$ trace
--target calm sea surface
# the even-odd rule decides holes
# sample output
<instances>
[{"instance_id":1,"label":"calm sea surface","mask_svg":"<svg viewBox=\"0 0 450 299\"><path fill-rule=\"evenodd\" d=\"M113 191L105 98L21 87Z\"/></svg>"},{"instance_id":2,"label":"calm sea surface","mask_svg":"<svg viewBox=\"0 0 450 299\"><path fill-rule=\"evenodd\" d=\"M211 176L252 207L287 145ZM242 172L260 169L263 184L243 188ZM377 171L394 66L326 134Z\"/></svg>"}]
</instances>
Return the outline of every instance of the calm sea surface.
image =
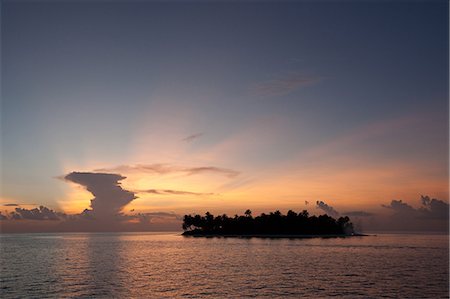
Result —
<instances>
[{"instance_id":1,"label":"calm sea surface","mask_svg":"<svg viewBox=\"0 0 450 299\"><path fill-rule=\"evenodd\" d=\"M448 298L449 286L449 240L447 235L382 235L341 239L277 239L185 238L174 233L170 234L138 233L79 233L75 234L29 234L1 235L0 298L52 298L59 297L135 298L187 297L192 298L210 297L214 298L263 297L271 298L304 297L320 298L334 296L352 298L404 297L409 298Z\"/></svg>"}]
</instances>

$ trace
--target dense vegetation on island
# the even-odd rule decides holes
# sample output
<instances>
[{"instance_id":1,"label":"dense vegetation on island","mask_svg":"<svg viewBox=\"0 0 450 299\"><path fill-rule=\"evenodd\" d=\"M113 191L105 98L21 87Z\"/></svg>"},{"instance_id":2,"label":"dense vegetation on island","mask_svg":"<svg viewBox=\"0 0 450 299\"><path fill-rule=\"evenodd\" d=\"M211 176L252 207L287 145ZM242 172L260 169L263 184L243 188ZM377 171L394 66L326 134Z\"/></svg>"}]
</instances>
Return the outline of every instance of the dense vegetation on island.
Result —
<instances>
[{"instance_id":1,"label":"dense vegetation on island","mask_svg":"<svg viewBox=\"0 0 450 299\"><path fill-rule=\"evenodd\" d=\"M253 217L251 211L247 210L243 216L239 216L229 217L225 215L214 216L208 212L204 216L198 215L185 215L183 219L183 235L201 236L214 235L287 235L354 235L353 225L350 221L349 217L341 217L337 220L327 215L312 216L305 210L298 214L291 210L285 215L278 211L267 214L263 213L259 216Z\"/></svg>"}]
</instances>

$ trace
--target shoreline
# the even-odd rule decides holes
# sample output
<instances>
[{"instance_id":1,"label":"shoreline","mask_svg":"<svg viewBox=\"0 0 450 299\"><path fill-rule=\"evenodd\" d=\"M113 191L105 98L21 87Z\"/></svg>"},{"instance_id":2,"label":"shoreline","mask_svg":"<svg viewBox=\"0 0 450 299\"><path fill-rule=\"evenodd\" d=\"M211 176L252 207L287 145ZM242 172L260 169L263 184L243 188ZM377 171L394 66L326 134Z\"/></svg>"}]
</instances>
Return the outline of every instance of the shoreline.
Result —
<instances>
[{"instance_id":1,"label":"shoreline","mask_svg":"<svg viewBox=\"0 0 450 299\"><path fill-rule=\"evenodd\" d=\"M350 234L352 235L340 234L308 235L284 234L210 234L196 233L190 234L182 233L181 235L185 237L205 238L265 238L280 239L284 238L295 239L299 239L322 238L340 238L357 237L372 236L376 235L358 234Z\"/></svg>"}]
</instances>

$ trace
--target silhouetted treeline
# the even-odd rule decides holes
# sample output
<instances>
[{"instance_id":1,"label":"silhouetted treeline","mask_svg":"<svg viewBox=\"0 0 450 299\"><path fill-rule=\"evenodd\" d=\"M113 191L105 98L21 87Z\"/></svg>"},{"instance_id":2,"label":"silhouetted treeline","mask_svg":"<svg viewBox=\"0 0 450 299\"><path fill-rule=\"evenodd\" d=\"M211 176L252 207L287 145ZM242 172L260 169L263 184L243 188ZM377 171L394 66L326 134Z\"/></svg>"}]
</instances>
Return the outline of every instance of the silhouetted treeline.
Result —
<instances>
[{"instance_id":1,"label":"silhouetted treeline","mask_svg":"<svg viewBox=\"0 0 450 299\"><path fill-rule=\"evenodd\" d=\"M207 212L205 216L197 215L185 215L183 219L183 225L184 235L352 235L354 232L353 225L350 221L349 217L341 217L337 220L327 215L315 216L309 216L309 213L305 210L298 214L290 209L285 216L278 211L267 214L263 213L259 216L253 217L251 211L247 210L244 216L238 216L230 217L226 215L215 216Z\"/></svg>"}]
</instances>

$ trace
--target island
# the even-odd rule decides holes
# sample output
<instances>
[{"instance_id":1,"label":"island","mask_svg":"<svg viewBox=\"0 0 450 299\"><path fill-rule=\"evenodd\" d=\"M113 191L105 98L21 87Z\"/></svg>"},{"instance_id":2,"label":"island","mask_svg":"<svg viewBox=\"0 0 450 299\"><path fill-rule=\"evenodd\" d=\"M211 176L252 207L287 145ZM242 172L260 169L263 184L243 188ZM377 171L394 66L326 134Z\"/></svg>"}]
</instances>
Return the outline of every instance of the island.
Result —
<instances>
[{"instance_id":1,"label":"island","mask_svg":"<svg viewBox=\"0 0 450 299\"><path fill-rule=\"evenodd\" d=\"M208 212L204 216L198 215L184 215L182 228L184 229L183 236L203 237L254 237L277 238L293 238L334 237L366 236L363 234L355 233L353 225L347 216L336 219L327 215L310 216L307 210L297 213L290 209L285 216L279 211L271 212L268 214L263 213L253 218L251 210L247 210L244 215L231 217L224 215L215 216Z\"/></svg>"}]
</instances>

